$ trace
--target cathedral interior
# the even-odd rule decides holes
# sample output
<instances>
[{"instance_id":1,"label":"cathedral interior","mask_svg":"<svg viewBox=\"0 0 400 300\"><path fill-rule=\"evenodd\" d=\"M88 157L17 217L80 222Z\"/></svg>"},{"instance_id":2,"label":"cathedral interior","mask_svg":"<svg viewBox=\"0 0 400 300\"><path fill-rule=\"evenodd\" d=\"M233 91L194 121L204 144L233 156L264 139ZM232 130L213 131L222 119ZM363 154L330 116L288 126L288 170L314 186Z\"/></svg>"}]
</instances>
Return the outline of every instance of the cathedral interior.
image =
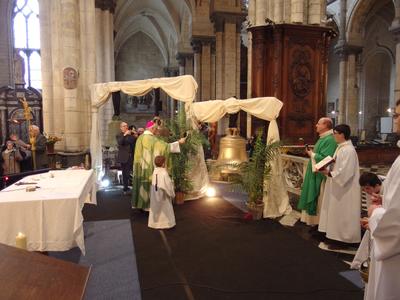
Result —
<instances>
[{"instance_id":1,"label":"cathedral interior","mask_svg":"<svg viewBox=\"0 0 400 300\"><path fill-rule=\"evenodd\" d=\"M290 156L293 145L314 144L318 137L314 126L322 116L330 118L334 125L346 123L351 127L351 140L356 147L361 169L385 175L398 154L397 141L392 118L396 102L400 97L400 0L0 0L0 144L5 150L7 140L14 134L29 144L29 125L36 125L48 137L59 137L53 153L49 154L50 169L85 163L90 152L93 115L93 84L192 75L198 86L194 101L224 100L229 98L248 99L263 97L275 97L284 103L277 120L281 142L287 146L283 160L292 206L299 197L302 175L308 161L301 154L298 159ZM130 273L125 264L138 264L139 274L127 275L134 284L130 286L126 279L98 273L87 287L86 299L227 299L262 299L266 295L273 295L270 299L323 299L340 296L344 299L361 299L363 290L349 283L331 279L339 272L347 272L344 262L348 262L355 253L339 252L327 258L317 252L318 242L309 237L305 226L289 229L308 242L316 264L332 264L340 262L333 273L317 265L314 271L324 273L328 283L320 283L327 293L315 291L307 286L303 294L294 282L293 293L281 294L260 287L259 292L244 292L254 286L240 285L241 292L234 293L235 277L220 269L221 277L226 276L226 283L215 274L211 276L199 266L190 266L197 272L191 279L184 262L174 260L174 254L155 253L151 259L145 255L145 243L170 249L181 243L193 243L191 252L202 261L203 252L216 252L220 261L230 251L210 248L223 246L224 241L239 254L231 259L239 259L242 250L235 236L222 238L220 245L210 238L208 247L190 239L178 240L177 231L168 232L168 242L158 244L153 241L158 235L147 236L144 216L136 213L132 216L140 223L131 228L128 198L122 198L122 207L116 208L111 204L113 216L100 207L83 209L87 234L101 231L96 222L124 219L129 223L114 223L129 240L115 242L112 235L101 237L113 243L119 256L123 256L122 248L135 244L136 257L120 261L121 274ZM98 119L103 156L111 155L121 121L142 129L155 116L167 120L177 115L182 104L159 87L144 95L136 96L114 91L110 101L99 108ZM241 138L250 139L260 128L266 130L268 122L241 110L234 118L227 114L217 122L208 125L216 130L212 159L218 156L219 141L225 136L228 128L237 127ZM248 234L238 220L240 214L218 201L214 209L229 216L202 230L237 230L244 235ZM200 228L186 220L207 210L207 204L190 203L176 212L178 220L194 231ZM100 269L101 261L89 261L95 256L88 250L97 243L87 238L88 257L76 260L77 252L70 252L68 260ZM284 275L265 275L267 279L260 279L264 272L251 268L256 280L270 280L280 291ZM240 207L244 195L228 191L222 183L217 185L230 202ZM273 228L270 235L280 237L292 247L301 247L301 241L293 244L286 232ZM98 196L100 203L107 203L119 193L111 190L109 195ZM160 283L152 279L152 272L174 277L171 281L160 279ZM152 269L150 259L165 261L161 271ZM232 274L243 271L248 266L237 263ZM267 248L274 242L269 235L261 244ZM273 260L261 260L276 272ZM219 288L207 287L207 275ZM250 228L254 235L264 227L254 227ZM262 263L247 257L249 265ZM111 281L103 287L100 281L105 278ZM308 268L305 259L298 268ZM283 270L293 272L292 267L284 265ZM0 299L6 288L0 284ZM303 271L318 282L318 277ZM104 248L106 254L112 250ZM176 252L185 250L177 247Z\"/></svg>"}]
</instances>

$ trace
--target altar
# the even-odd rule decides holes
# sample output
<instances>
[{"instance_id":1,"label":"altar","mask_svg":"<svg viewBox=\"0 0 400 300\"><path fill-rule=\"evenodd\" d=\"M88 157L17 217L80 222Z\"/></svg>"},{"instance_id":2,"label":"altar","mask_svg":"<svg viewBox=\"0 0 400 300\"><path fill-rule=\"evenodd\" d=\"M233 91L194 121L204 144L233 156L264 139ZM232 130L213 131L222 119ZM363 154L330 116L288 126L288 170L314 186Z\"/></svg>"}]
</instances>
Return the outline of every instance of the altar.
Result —
<instances>
[{"instance_id":1,"label":"altar","mask_svg":"<svg viewBox=\"0 0 400 300\"><path fill-rule=\"evenodd\" d=\"M27 251L65 251L77 246L85 253L82 209L85 203L96 204L96 191L94 171L81 169L71 170L62 170L28 176L0 192L0 218L2 222L0 229L0 243L15 246L16 235L20 232L27 236ZM36 191L27 191L27 187L36 187Z\"/></svg>"}]
</instances>

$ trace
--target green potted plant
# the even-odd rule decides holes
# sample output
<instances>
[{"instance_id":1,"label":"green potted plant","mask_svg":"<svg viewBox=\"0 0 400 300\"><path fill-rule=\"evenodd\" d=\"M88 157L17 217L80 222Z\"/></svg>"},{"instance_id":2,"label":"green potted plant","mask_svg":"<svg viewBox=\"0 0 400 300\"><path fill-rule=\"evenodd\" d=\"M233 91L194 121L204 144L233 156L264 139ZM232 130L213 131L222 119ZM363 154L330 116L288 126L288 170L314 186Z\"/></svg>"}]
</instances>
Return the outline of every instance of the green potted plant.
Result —
<instances>
[{"instance_id":1,"label":"green potted plant","mask_svg":"<svg viewBox=\"0 0 400 300\"><path fill-rule=\"evenodd\" d=\"M233 178L234 186L238 186L242 190L248 194L247 206L254 219L260 219L262 216L264 206L263 199L265 189L264 188L265 181L271 176L271 170L272 172L271 164L272 160L279 154L279 149L280 143L276 142L267 144L263 138L261 133L258 133L256 139L252 155L248 162L241 163L238 167L238 174Z\"/></svg>"},{"instance_id":2,"label":"green potted plant","mask_svg":"<svg viewBox=\"0 0 400 300\"><path fill-rule=\"evenodd\" d=\"M198 152L198 146L206 142L205 137L198 131L191 128L187 122L184 109L183 108L178 111L177 116L172 119L167 121L166 126L170 133L169 137L167 139L168 142L172 142L186 136L186 142L180 145L180 153L171 153L170 156L171 165L170 170L174 183L176 196L175 200L177 204L182 204L184 201L184 194L190 192L193 188L192 183L189 178L189 173L192 167L190 157Z\"/></svg>"}]
</instances>

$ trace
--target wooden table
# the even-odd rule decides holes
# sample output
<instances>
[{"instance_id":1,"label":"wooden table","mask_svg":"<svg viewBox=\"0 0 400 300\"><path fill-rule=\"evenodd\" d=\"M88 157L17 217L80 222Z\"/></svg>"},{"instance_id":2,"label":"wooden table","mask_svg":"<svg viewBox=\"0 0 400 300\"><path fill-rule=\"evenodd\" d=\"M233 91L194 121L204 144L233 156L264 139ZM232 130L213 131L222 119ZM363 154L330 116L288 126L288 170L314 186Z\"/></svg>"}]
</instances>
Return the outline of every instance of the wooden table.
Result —
<instances>
[{"instance_id":1,"label":"wooden table","mask_svg":"<svg viewBox=\"0 0 400 300\"><path fill-rule=\"evenodd\" d=\"M0 299L17 300L22 299L26 300L47 299L69 300L82 299L89 276L90 268L50 257L40 254L0 244Z\"/></svg>"}]
</instances>

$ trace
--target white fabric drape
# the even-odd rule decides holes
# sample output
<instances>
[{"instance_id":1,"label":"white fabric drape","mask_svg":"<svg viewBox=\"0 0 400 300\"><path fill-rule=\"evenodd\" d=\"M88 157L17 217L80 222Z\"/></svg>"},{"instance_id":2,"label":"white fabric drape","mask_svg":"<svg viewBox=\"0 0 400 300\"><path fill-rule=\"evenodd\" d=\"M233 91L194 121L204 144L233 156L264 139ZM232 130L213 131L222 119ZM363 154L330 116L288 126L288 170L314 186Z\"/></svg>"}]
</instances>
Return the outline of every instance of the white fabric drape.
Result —
<instances>
[{"instance_id":1,"label":"white fabric drape","mask_svg":"<svg viewBox=\"0 0 400 300\"><path fill-rule=\"evenodd\" d=\"M281 101L274 97L261 97L241 100L234 98L230 98L226 100L217 100L193 103L190 107L190 113L193 118L203 122L215 122L221 119L227 113L232 114L242 110L256 117L270 122L268 129L267 141L270 143L280 140L278 127L276 120L283 105ZM282 161L279 155L271 164L271 171L272 175L265 185L265 191L263 199L265 205L263 214L264 218L275 218L290 213L292 209L289 203L289 198L284 184Z\"/></svg>"},{"instance_id":2,"label":"white fabric drape","mask_svg":"<svg viewBox=\"0 0 400 300\"><path fill-rule=\"evenodd\" d=\"M281 101L274 97L261 97L255 98L241 100L234 98L229 98L225 100L215 100L193 103L190 108L190 112L192 116L199 121L206 122L216 122L222 118L227 113L232 114L242 110L258 118L270 121L268 132L268 141L279 141L279 132L276 120L283 105Z\"/></svg>"},{"instance_id":3,"label":"white fabric drape","mask_svg":"<svg viewBox=\"0 0 400 300\"><path fill-rule=\"evenodd\" d=\"M90 142L90 147L92 162L92 166L97 172L101 172L102 166L101 136L98 113L99 113L99 108L109 100L112 92L122 91L126 94L134 96L143 96L153 89L160 88L172 98L186 103L190 103L194 100L198 86L192 75L184 75L184 76L161 78L157 78L145 80L101 83L94 84L90 86L91 94L91 102L92 108L91 112L92 118L92 126Z\"/></svg>"}]
</instances>

